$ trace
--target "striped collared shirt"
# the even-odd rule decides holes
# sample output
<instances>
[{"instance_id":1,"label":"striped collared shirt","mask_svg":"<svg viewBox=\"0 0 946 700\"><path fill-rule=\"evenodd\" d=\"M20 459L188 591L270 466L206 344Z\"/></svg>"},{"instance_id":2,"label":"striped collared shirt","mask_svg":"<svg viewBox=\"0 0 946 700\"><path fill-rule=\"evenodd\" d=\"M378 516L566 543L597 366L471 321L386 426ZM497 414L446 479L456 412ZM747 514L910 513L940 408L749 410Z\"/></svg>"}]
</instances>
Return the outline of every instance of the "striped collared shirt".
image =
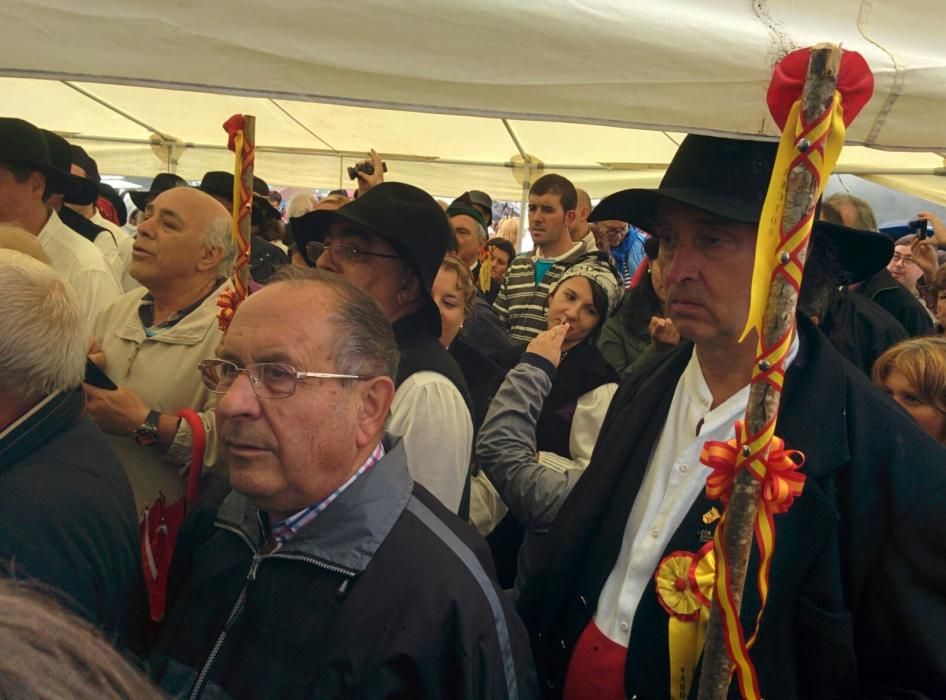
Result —
<instances>
[{"instance_id":1,"label":"striped collared shirt","mask_svg":"<svg viewBox=\"0 0 946 700\"><path fill-rule=\"evenodd\" d=\"M258 513L264 533L268 531L276 546L273 551L276 551L292 538L298 531L312 521L321 513L363 474L375 466L386 455L383 445L380 441L377 446L367 459L350 478L324 499L307 507L273 526L270 530L267 526L268 520L263 511Z\"/></svg>"}]
</instances>

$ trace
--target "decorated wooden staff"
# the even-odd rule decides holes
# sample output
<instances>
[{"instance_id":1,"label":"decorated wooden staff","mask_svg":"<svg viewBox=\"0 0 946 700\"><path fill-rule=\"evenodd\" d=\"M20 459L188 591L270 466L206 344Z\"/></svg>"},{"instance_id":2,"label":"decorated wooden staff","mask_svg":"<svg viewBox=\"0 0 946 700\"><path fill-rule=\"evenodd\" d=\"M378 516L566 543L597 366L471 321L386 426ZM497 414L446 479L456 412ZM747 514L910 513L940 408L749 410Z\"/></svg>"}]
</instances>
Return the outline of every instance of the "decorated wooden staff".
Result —
<instances>
[{"instance_id":1,"label":"decorated wooden staff","mask_svg":"<svg viewBox=\"0 0 946 700\"><path fill-rule=\"evenodd\" d=\"M742 698L761 698L755 669L749 657L768 594L768 575L775 544L774 515L788 510L794 498L802 493L805 477L798 470L805 460L799 452L786 450L775 432L787 357L794 333L796 303L802 279L815 208L842 147L846 127L871 96L873 81L865 61L857 54L844 52L834 45L823 44L791 53L777 65L767 96L771 112L783 131L759 225L749 315L743 338L758 332L758 342L745 421L737 421L734 440L706 443L700 459L713 470L707 481L707 496L721 501L726 508L717 528L712 548L705 547L686 564L696 584L696 598L712 605L705 641L699 696L702 700L726 698L734 669ZM758 587L761 605L753 634L747 640L738 619L753 538L759 547ZM706 572L716 572L711 586Z\"/></svg>"},{"instance_id":2,"label":"decorated wooden staff","mask_svg":"<svg viewBox=\"0 0 946 700\"><path fill-rule=\"evenodd\" d=\"M255 153L255 116L235 114L222 125L229 135L228 146L235 154L232 219L232 234L238 250L232 276L234 287L223 292L217 304L220 308L218 315L219 326L225 333L236 309L249 293L251 250L251 225L253 194L253 177Z\"/></svg>"}]
</instances>

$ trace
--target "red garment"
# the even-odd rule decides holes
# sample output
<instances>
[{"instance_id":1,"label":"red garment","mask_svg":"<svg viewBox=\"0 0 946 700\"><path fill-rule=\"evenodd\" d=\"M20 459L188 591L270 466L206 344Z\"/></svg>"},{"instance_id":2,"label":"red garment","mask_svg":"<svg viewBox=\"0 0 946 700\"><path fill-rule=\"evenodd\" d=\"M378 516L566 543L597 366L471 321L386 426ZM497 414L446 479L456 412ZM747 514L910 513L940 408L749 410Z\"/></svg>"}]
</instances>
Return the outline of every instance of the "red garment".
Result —
<instances>
[{"instance_id":1,"label":"red garment","mask_svg":"<svg viewBox=\"0 0 946 700\"><path fill-rule=\"evenodd\" d=\"M565 682L563 696L564 700L625 700L624 682L627 648L607 638L591 620L582 633L577 642L570 660Z\"/></svg>"}]
</instances>

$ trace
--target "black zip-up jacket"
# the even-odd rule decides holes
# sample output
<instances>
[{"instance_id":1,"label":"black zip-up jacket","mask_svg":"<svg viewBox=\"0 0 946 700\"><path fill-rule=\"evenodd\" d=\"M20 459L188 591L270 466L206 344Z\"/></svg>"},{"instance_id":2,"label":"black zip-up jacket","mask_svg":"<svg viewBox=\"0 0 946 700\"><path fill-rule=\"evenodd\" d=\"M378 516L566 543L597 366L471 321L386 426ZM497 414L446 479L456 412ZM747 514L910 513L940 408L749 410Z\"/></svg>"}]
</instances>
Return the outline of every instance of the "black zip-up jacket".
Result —
<instances>
[{"instance_id":1,"label":"black zip-up jacket","mask_svg":"<svg viewBox=\"0 0 946 700\"><path fill-rule=\"evenodd\" d=\"M262 539L257 511L240 495L230 491L211 522L212 509L197 509L187 521L171 572L170 611L151 659L151 672L164 690L178 697L229 698L333 698L337 697L472 698L536 697L535 677L524 627L496 586L484 541L410 478L400 438L385 441L387 455L274 554L259 554Z\"/></svg>"}]
</instances>

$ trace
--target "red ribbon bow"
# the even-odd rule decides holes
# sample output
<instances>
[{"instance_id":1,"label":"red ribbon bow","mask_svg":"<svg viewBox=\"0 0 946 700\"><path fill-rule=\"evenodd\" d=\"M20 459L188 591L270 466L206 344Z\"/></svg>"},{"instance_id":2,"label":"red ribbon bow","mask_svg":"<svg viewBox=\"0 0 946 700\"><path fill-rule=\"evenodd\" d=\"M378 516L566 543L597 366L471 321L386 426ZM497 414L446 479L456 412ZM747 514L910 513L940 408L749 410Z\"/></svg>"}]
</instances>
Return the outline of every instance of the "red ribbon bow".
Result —
<instances>
[{"instance_id":1,"label":"red ribbon bow","mask_svg":"<svg viewBox=\"0 0 946 700\"><path fill-rule=\"evenodd\" d=\"M770 442L767 456L763 457L764 449L746 456L742 450L749 442L744 422L736 421L736 438L726 441L710 441L705 444L700 456L701 462L713 470L707 480L707 498L720 500L724 505L728 504L735 476L742 467L747 466L753 475L762 482L761 496L767 510L774 513L787 512L795 497L801 494L806 477L797 470L804 464L804 456L798 450L786 450L783 439L774 436Z\"/></svg>"},{"instance_id":2,"label":"red ribbon bow","mask_svg":"<svg viewBox=\"0 0 946 700\"><path fill-rule=\"evenodd\" d=\"M791 107L801 97L805 82L811 49L804 48L789 53L775 67L767 95L767 100L770 111L780 128L784 130ZM841 94L841 104L843 108L843 121L847 128L872 96L874 85L874 78L866 61L859 53L843 50L836 88Z\"/></svg>"}]
</instances>

